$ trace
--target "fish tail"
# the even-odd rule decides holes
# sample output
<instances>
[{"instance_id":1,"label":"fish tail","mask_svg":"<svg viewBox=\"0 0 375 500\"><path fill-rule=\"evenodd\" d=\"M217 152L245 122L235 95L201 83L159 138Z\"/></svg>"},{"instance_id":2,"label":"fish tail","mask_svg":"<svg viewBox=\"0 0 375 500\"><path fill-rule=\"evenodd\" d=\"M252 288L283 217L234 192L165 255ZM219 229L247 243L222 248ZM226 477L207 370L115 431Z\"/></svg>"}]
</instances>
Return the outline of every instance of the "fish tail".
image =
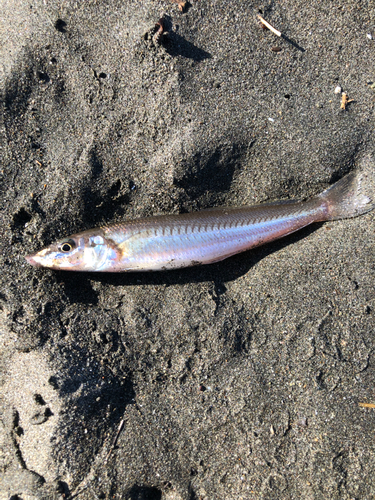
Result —
<instances>
[{"instance_id":1,"label":"fish tail","mask_svg":"<svg viewBox=\"0 0 375 500\"><path fill-rule=\"evenodd\" d=\"M356 217L372 210L375 206L370 194L374 194L374 183L366 174L358 172L351 172L329 188L324 191L317 197L326 206L326 215L325 220L335 220Z\"/></svg>"}]
</instances>

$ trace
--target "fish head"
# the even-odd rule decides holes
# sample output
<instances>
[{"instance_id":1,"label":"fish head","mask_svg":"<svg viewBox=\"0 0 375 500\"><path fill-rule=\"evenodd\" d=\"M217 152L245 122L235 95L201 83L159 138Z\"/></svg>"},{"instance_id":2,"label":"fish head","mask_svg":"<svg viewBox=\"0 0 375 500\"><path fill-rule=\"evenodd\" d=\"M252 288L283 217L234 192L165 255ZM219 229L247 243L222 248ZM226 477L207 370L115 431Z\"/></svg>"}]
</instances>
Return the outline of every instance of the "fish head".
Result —
<instances>
[{"instance_id":1,"label":"fish head","mask_svg":"<svg viewBox=\"0 0 375 500\"><path fill-rule=\"evenodd\" d=\"M70 236L47 247L35 253L29 255L25 257L28 263L36 267L43 267L58 270L89 271L100 271L102 267L106 262L109 249L108 245L102 233L101 229L94 231L92 230Z\"/></svg>"}]
</instances>

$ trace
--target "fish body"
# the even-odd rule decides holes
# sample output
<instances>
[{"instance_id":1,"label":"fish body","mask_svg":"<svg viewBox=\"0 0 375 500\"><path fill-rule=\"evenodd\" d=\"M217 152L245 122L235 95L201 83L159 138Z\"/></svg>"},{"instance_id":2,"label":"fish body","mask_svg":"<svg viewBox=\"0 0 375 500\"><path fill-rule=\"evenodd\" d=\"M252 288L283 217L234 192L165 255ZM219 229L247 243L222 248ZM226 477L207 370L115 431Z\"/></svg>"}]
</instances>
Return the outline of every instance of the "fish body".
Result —
<instances>
[{"instance_id":1,"label":"fish body","mask_svg":"<svg viewBox=\"0 0 375 500\"><path fill-rule=\"evenodd\" d=\"M62 270L112 272L149 271L166 270L213 263L223 260L233 255L275 240L294 232L314 222L353 217L367 212L374 208L372 201L363 191L363 175L352 172L322 193L304 202L298 201L279 202L236 208L215 208L187 214L158 216L131 220L93 229L75 234L36 253L26 257L27 261L34 266Z\"/></svg>"}]
</instances>

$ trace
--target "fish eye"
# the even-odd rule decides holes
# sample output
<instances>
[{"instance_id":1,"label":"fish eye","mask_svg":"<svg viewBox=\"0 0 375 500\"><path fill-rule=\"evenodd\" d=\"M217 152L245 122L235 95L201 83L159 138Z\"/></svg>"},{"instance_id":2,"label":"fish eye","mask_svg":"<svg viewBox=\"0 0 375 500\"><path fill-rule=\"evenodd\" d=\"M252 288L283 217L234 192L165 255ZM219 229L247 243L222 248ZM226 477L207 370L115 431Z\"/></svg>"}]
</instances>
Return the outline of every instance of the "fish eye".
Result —
<instances>
[{"instance_id":1,"label":"fish eye","mask_svg":"<svg viewBox=\"0 0 375 500\"><path fill-rule=\"evenodd\" d=\"M74 249L76 245L75 244L74 240L70 239L69 240L62 242L59 246L59 248L62 252L67 253Z\"/></svg>"}]
</instances>

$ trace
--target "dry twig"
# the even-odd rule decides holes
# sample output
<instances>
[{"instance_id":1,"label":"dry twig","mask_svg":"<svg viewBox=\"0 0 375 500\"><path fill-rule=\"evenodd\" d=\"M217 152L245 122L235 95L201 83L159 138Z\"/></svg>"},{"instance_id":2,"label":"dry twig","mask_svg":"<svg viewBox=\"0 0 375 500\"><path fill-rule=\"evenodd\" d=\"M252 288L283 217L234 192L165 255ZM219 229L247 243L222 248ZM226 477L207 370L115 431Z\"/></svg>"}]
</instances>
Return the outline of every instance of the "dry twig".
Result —
<instances>
[{"instance_id":1,"label":"dry twig","mask_svg":"<svg viewBox=\"0 0 375 500\"><path fill-rule=\"evenodd\" d=\"M258 17L262 24L265 26L276 35L279 37L283 36L282 35L281 32L276 29L272 26L264 19L263 19L259 14Z\"/></svg>"},{"instance_id":2,"label":"dry twig","mask_svg":"<svg viewBox=\"0 0 375 500\"><path fill-rule=\"evenodd\" d=\"M122 419L118 427L118 429L113 441L110 449L105 459L105 464L116 445L120 434L123 428L124 424L124 419Z\"/></svg>"},{"instance_id":3,"label":"dry twig","mask_svg":"<svg viewBox=\"0 0 375 500\"><path fill-rule=\"evenodd\" d=\"M359 405L360 407L369 408L375 409L375 404L367 403L359 403Z\"/></svg>"}]
</instances>

